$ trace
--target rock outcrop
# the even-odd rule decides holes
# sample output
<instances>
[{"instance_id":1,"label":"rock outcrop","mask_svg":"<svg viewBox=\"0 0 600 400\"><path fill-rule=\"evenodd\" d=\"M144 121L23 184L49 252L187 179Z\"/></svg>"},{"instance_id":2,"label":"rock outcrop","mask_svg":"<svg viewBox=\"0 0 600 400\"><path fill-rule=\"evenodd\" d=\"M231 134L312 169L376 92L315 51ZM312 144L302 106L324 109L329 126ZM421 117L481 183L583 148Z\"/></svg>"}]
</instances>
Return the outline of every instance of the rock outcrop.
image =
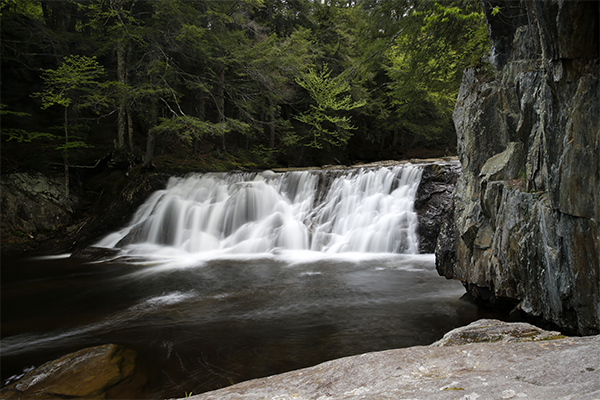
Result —
<instances>
[{"instance_id":1,"label":"rock outcrop","mask_svg":"<svg viewBox=\"0 0 600 400\"><path fill-rule=\"evenodd\" d=\"M451 331L441 340L431 345L369 353L326 362L313 367L265 378L248 381L215 391L190 397L195 400L318 399L322 400L345 399L508 399L512 398L547 399L569 398L595 399L600 392L600 336L588 337L564 337L556 332L547 332L526 323L509 324L494 320L480 320L468 326Z\"/></svg>"},{"instance_id":2,"label":"rock outcrop","mask_svg":"<svg viewBox=\"0 0 600 400\"><path fill-rule=\"evenodd\" d=\"M436 243L442 225L451 207L453 191L461 170L460 163L456 160L438 160L431 163L422 164L423 171L420 184L416 194L414 207L418 217L418 224L417 233L419 237L419 253L432 253L435 251Z\"/></svg>"},{"instance_id":3,"label":"rock outcrop","mask_svg":"<svg viewBox=\"0 0 600 400\"><path fill-rule=\"evenodd\" d=\"M16 256L29 255L38 253L42 254L68 252L83 248L109 232L125 224L135 210L153 191L164 188L170 175L145 172L139 169L130 171L108 170L87 181L85 185L74 179L69 204L65 202L63 177L56 178L37 172L11 174L3 177L1 184L1 221L2 255Z\"/></svg>"},{"instance_id":4,"label":"rock outcrop","mask_svg":"<svg viewBox=\"0 0 600 400\"><path fill-rule=\"evenodd\" d=\"M14 173L2 178L2 190L1 194L2 208L2 225L7 229L26 235L39 231L52 231L73 221L70 210L77 201L75 196L71 195L71 201L67 204L64 197L64 182L59 179L48 177L40 173L29 174L25 173Z\"/></svg>"},{"instance_id":5,"label":"rock outcrop","mask_svg":"<svg viewBox=\"0 0 600 400\"><path fill-rule=\"evenodd\" d=\"M72 192L68 203L65 198L64 178L46 176L40 173L13 173L2 178L1 185L1 226L3 241L3 245L10 245L9 238L13 241L30 240L46 240L50 234L73 223L74 219L73 209L81 200Z\"/></svg>"},{"instance_id":6,"label":"rock outcrop","mask_svg":"<svg viewBox=\"0 0 600 400\"><path fill-rule=\"evenodd\" d=\"M144 398L144 388L146 384L146 377L143 371L143 367L137 362L137 356L134 350L111 344L81 350L64 356L56 360L48 362L29 372L20 380L0 390L1 399L65 399L69 398L92 399L123 399Z\"/></svg>"},{"instance_id":7,"label":"rock outcrop","mask_svg":"<svg viewBox=\"0 0 600 400\"><path fill-rule=\"evenodd\" d=\"M472 296L491 303L504 299L513 302L529 316L551 322L568 332L595 334L600 332L600 168L599 3L594 1L490 1L483 2L492 44L491 67L466 70L454 113L458 139L458 150L463 172L456 185L450 219L444 224L436 249L437 270L444 277L462 280Z\"/></svg>"}]
</instances>

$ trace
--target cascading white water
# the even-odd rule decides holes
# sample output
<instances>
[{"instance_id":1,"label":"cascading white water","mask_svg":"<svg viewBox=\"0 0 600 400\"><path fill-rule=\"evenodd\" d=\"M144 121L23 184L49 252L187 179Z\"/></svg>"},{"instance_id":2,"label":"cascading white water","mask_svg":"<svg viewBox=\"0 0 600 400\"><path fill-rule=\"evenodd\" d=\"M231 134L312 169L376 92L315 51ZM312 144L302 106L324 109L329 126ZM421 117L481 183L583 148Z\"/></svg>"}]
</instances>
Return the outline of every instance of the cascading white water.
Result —
<instances>
[{"instance_id":1,"label":"cascading white water","mask_svg":"<svg viewBox=\"0 0 600 400\"><path fill-rule=\"evenodd\" d=\"M171 178L166 189L156 192L138 209L129 226L104 238L96 246L105 247L133 247L144 243L174 248L191 253L221 251L230 254L268 253L278 250L309 250L326 253L405 253L414 254L418 252L417 217L413 209L413 202L421 177L421 167L410 165L374 169L364 168L335 171L300 171L277 174L270 171L255 174L245 173L218 173L196 174L181 178Z\"/></svg>"}]
</instances>

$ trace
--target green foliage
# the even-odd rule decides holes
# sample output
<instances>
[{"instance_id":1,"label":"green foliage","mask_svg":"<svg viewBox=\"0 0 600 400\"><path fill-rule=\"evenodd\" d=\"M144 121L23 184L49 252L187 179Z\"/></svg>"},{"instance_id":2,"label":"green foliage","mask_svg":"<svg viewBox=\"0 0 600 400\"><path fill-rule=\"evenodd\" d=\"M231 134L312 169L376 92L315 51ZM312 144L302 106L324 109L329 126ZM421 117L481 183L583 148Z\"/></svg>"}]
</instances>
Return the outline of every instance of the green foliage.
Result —
<instances>
[{"instance_id":1,"label":"green foliage","mask_svg":"<svg viewBox=\"0 0 600 400\"><path fill-rule=\"evenodd\" d=\"M251 129L251 125L235 119L228 119L221 123L214 123L189 116L178 116L171 118L163 118L157 126L152 128L155 133L161 135L170 134L174 134L190 145L194 139L199 139L208 136L214 136L219 137L231 132L248 133Z\"/></svg>"},{"instance_id":2,"label":"green foliage","mask_svg":"<svg viewBox=\"0 0 600 400\"><path fill-rule=\"evenodd\" d=\"M64 57L63 61L57 69L48 69L43 71L42 75L45 85L45 90L38 93L34 93L34 97L40 98L42 102L42 110L54 105L60 105L67 108L80 96L74 91L77 91L92 95L94 90L99 84L97 80L104 72L104 68L97 62L95 57L91 57L76 55ZM84 99L89 101L91 97Z\"/></svg>"},{"instance_id":3,"label":"green foliage","mask_svg":"<svg viewBox=\"0 0 600 400\"><path fill-rule=\"evenodd\" d=\"M310 110L295 117L300 121L310 126L310 130L306 136L309 141L302 143L306 146L321 149L325 146L344 147L348 142L351 136L351 130L357 129L351 123L349 115L341 115L340 111L349 111L364 106L364 101L355 102L350 95L345 94L350 90L350 84L342 75L332 78L330 69L326 66L320 72L310 69L304 74L296 79L296 83L307 90L313 102L310 106Z\"/></svg>"},{"instance_id":4,"label":"green foliage","mask_svg":"<svg viewBox=\"0 0 600 400\"><path fill-rule=\"evenodd\" d=\"M447 123L450 119L462 77L462 73L465 68L479 64L482 58L489 50L489 42L482 12L478 3L463 0L450 2L418 2L415 8L411 9L406 18L405 29L386 53L390 63L387 73L392 80L390 86L393 90L391 97L395 105L403 127L418 135L429 139L437 137L452 129Z\"/></svg>"},{"instance_id":5,"label":"green foliage","mask_svg":"<svg viewBox=\"0 0 600 400\"><path fill-rule=\"evenodd\" d=\"M9 11L15 12L36 19L43 19L42 5L39 1L31 0L0 0L0 12Z\"/></svg>"},{"instance_id":6,"label":"green foliage","mask_svg":"<svg viewBox=\"0 0 600 400\"><path fill-rule=\"evenodd\" d=\"M77 148L89 148L94 147L80 140L70 141L68 130L68 109L77 99L79 108L86 107L102 102L101 98L95 90L99 87L98 77L104 73L104 68L96 61L95 57L74 55L65 57L57 69L48 69L43 71L42 75L45 85L45 90L32 96L42 99L42 110L57 104L64 107L64 125L65 139L64 143L55 149L65 152L65 162L67 151Z\"/></svg>"},{"instance_id":7,"label":"green foliage","mask_svg":"<svg viewBox=\"0 0 600 400\"><path fill-rule=\"evenodd\" d=\"M56 147L55 150L64 151L66 151L76 149L90 148L94 148L94 146L87 143L81 140L71 140L61 145Z\"/></svg>"},{"instance_id":8,"label":"green foliage","mask_svg":"<svg viewBox=\"0 0 600 400\"><path fill-rule=\"evenodd\" d=\"M28 143L34 140L39 139L56 139L57 136L44 132L31 132L24 129L18 128L6 128L2 127L1 132L5 136L7 141L15 141L19 143ZM0 104L0 115L10 115L18 117L30 117L31 114L23 112L18 112L7 110L5 104Z\"/></svg>"},{"instance_id":9,"label":"green foliage","mask_svg":"<svg viewBox=\"0 0 600 400\"><path fill-rule=\"evenodd\" d=\"M70 118L90 118L90 110L105 112L97 121L96 132L114 134L121 149L128 135L130 146L146 139L148 160L155 149L177 136L177 143L194 144L194 154L209 153L214 145L220 154L244 150L263 160L289 160L288 154L297 154L298 163L307 162L311 154L321 154L325 150L349 152L374 142L393 150L392 157L399 157L416 142L452 141L454 133L451 116L464 67L478 65L489 46L483 15L477 0L362 0L357 2L294 0L145 0L66 0L62 1L0 0L2 37L0 43L2 57L4 101L16 110L32 92L33 82L43 79L45 89L32 95L40 100L43 111L57 104L64 108L65 143L59 149L85 148L84 139L69 139ZM18 123L18 114L5 114L16 123L2 130L3 137L22 144L37 138L52 138L49 134L29 132ZM54 116L49 110L32 116L32 120ZM16 78L27 90L14 90L11 79ZM503 12L498 6L491 11L493 15Z\"/></svg>"}]
</instances>

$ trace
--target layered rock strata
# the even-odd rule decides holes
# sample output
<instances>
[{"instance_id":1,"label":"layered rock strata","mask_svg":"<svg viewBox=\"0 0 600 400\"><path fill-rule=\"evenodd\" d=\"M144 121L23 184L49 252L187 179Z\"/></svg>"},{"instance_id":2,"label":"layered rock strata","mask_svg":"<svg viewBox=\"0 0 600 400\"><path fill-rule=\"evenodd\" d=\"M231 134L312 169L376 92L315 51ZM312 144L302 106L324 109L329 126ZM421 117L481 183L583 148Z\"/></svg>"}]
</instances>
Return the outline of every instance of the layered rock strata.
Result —
<instances>
[{"instance_id":1,"label":"layered rock strata","mask_svg":"<svg viewBox=\"0 0 600 400\"><path fill-rule=\"evenodd\" d=\"M599 3L594 1L510 1L482 1L492 42L491 67L466 70L453 116L458 136L458 150L463 172L456 185L451 216L442 229L436 250L438 273L449 278L461 280L473 297L493 303L501 299L513 300L526 314L551 322L570 332L593 334L600 332L600 161L599 12Z\"/></svg>"}]
</instances>

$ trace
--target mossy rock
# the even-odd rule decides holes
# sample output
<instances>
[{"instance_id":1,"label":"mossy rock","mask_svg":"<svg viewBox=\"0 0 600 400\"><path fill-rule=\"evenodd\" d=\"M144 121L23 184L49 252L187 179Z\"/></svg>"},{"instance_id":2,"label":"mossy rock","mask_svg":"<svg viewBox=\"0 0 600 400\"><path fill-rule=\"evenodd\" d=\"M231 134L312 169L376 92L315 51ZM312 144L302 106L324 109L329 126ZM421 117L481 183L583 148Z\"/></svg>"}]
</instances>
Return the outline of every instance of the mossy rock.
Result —
<instances>
[{"instance_id":1,"label":"mossy rock","mask_svg":"<svg viewBox=\"0 0 600 400\"><path fill-rule=\"evenodd\" d=\"M472 343L514 342L524 342L561 339L565 337L560 332L552 331L547 331L527 323L508 323L497 320L487 319L482 319L463 327L458 328L447 333L443 338L432 345L437 347L461 345Z\"/></svg>"}]
</instances>

